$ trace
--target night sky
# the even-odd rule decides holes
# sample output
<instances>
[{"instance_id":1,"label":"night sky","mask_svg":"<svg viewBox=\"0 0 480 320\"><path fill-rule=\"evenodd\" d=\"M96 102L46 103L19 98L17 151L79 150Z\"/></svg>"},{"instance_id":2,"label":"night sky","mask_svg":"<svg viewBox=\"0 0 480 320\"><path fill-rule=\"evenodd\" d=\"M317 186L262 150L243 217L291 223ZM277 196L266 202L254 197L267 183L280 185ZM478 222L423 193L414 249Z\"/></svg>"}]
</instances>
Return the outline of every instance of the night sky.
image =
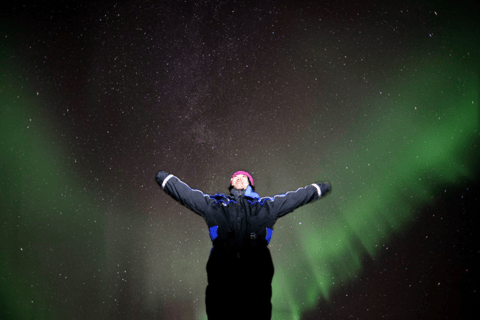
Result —
<instances>
[{"instance_id":1,"label":"night sky","mask_svg":"<svg viewBox=\"0 0 480 320\"><path fill-rule=\"evenodd\" d=\"M205 319L206 264L211 246L205 221L166 195L153 179L159 170L167 171L206 193L226 192L233 171L251 171L259 195L271 196L325 180L333 186L329 195L278 220L270 246L275 268L272 303L274 320L353 319L477 319L479 312L479 193L480 7L472 1L298 1L189 1L162 1L40 1L36 4L16 4L0 8L0 209L0 319Z\"/></svg>"}]
</instances>

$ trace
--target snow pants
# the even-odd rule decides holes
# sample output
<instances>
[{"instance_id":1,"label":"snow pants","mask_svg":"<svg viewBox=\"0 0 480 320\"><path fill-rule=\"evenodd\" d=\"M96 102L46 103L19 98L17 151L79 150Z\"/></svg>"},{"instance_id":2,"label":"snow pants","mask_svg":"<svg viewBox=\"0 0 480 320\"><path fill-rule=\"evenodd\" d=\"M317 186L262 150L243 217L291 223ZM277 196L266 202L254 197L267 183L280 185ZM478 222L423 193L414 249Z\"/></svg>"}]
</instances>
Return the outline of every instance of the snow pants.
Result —
<instances>
[{"instance_id":1,"label":"snow pants","mask_svg":"<svg viewBox=\"0 0 480 320\"><path fill-rule=\"evenodd\" d=\"M223 248L213 248L207 264L208 285L206 291L206 309L209 320L228 319L234 320L238 319L259 320L270 320L272 311L271 298L272 294L271 283L273 278L274 270L273 264L270 252L266 246L253 248L234 250L227 250Z\"/></svg>"}]
</instances>

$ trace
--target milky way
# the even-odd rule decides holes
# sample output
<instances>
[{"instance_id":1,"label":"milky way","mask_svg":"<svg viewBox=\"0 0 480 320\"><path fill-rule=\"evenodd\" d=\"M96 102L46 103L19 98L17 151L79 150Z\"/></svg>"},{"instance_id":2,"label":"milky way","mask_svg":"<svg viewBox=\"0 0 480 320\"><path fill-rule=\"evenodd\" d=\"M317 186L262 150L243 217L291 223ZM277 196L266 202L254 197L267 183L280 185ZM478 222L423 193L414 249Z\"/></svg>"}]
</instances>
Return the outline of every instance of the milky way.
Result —
<instances>
[{"instance_id":1,"label":"milky way","mask_svg":"<svg viewBox=\"0 0 480 320\"><path fill-rule=\"evenodd\" d=\"M477 5L461 1L451 5L427 1L327 1L141 1L36 5L15 5L1 11L0 145L1 150L0 319L205 319L206 263L211 246L205 221L165 195L153 179L159 169L173 173L188 184L207 193L226 192L231 174L239 170L251 171L258 194L267 197L316 182L329 181L333 190L328 196L277 221L270 248L276 269L273 284L273 319L467 319L478 311L478 246L476 239L478 189L479 18Z\"/></svg>"}]
</instances>

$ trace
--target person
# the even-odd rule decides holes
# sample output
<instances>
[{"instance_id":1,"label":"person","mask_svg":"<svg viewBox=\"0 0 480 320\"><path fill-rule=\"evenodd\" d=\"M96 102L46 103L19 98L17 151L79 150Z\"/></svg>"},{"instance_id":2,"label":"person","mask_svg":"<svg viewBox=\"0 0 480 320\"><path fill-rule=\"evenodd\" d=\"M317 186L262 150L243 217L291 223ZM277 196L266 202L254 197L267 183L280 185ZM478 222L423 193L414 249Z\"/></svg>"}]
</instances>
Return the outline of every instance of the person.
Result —
<instances>
[{"instance_id":1,"label":"person","mask_svg":"<svg viewBox=\"0 0 480 320\"><path fill-rule=\"evenodd\" d=\"M272 308L271 301L272 291L271 287L274 271L274 267L268 246L272 237L274 224L278 218L282 217L301 206L314 201L325 195L330 189L329 183L314 183L296 190L270 197L260 197L255 191L253 178L247 171L237 171L232 175L229 187L230 195L219 193L211 195L192 188L172 174L160 170L155 179L167 194L205 219L213 245L206 267L208 283L205 298L208 320L242 319L257 320L271 319Z\"/></svg>"}]
</instances>

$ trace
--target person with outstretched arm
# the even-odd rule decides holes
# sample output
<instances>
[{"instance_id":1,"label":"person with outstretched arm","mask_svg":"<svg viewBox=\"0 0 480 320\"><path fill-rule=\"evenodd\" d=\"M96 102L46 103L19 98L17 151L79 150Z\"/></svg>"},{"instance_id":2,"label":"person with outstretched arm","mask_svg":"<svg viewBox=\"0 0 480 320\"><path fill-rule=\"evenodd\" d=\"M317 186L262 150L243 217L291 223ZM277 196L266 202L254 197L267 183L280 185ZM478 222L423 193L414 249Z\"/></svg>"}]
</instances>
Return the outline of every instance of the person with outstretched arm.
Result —
<instances>
[{"instance_id":1,"label":"person with outstretched arm","mask_svg":"<svg viewBox=\"0 0 480 320\"><path fill-rule=\"evenodd\" d=\"M232 175L229 188L230 194L219 193L211 195L192 188L175 176L161 170L156 176L156 180L163 190L177 201L205 219L213 246L207 264L206 312L209 320L226 319L235 319L264 320L271 319L272 308L271 301L272 291L271 287L274 271L273 263L268 246L271 240L276 220L301 206L314 201L325 195L330 189L329 183L316 183L271 197L261 197L256 193L252 176L247 171L237 171Z\"/></svg>"}]
</instances>

